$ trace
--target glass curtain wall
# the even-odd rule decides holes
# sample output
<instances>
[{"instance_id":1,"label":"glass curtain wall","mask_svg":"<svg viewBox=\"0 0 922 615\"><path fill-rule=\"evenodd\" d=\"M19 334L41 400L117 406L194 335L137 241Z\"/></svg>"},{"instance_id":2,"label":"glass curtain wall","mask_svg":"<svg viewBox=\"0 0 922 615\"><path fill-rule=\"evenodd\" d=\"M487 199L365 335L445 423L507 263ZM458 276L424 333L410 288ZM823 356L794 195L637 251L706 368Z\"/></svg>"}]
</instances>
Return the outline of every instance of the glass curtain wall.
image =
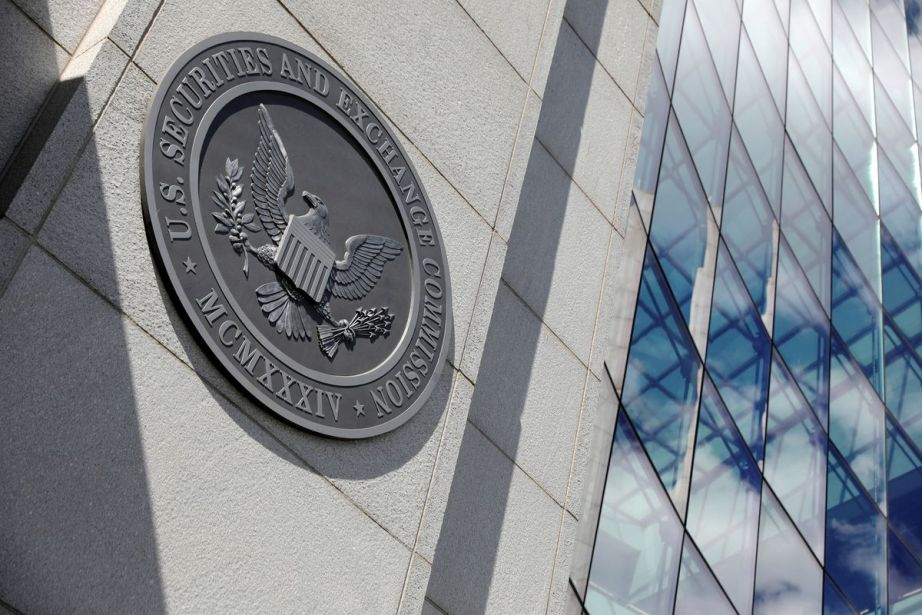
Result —
<instances>
[{"instance_id":1,"label":"glass curtain wall","mask_svg":"<svg viewBox=\"0 0 922 615\"><path fill-rule=\"evenodd\" d=\"M625 243L634 265L625 268L618 292L634 301L633 318L611 323L602 398L615 425L607 425L588 491L571 578L573 609L594 615L698 613L922 614L922 199L919 146L922 123L922 6L915 0L664 0Z\"/></svg>"}]
</instances>

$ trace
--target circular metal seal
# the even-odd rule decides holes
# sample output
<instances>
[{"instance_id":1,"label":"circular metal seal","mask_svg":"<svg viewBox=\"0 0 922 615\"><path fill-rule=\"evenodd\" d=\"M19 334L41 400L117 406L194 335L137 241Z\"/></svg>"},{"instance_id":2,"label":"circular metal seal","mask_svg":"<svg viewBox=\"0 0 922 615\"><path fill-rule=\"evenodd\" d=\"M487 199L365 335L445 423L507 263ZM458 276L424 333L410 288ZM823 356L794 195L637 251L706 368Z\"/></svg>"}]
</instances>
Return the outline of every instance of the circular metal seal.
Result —
<instances>
[{"instance_id":1,"label":"circular metal seal","mask_svg":"<svg viewBox=\"0 0 922 615\"><path fill-rule=\"evenodd\" d=\"M427 399L437 381L448 352L451 327L450 281L443 243L428 197L409 159L377 109L342 75L309 52L278 38L252 33L230 33L205 40L184 53L161 82L146 121L142 157L143 208L151 249L185 318L226 372L265 407L303 428L334 437L363 438L387 432L406 422Z\"/></svg>"}]
</instances>

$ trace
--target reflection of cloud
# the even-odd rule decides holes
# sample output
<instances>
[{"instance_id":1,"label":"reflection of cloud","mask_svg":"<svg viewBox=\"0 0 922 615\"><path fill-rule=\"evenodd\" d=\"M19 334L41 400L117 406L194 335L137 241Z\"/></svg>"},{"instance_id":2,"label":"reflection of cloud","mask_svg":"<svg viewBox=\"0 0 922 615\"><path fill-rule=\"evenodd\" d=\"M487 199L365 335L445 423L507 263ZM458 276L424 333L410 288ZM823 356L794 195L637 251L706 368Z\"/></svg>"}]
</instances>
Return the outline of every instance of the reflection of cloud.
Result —
<instances>
[{"instance_id":1,"label":"reflection of cloud","mask_svg":"<svg viewBox=\"0 0 922 615\"><path fill-rule=\"evenodd\" d=\"M922 7L919 0L906 0L906 22L909 33L912 35L918 34L919 30L919 23L920 13L922 13Z\"/></svg>"},{"instance_id":2,"label":"reflection of cloud","mask_svg":"<svg viewBox=\"0 0 922 615\"><path fill-rule=\"evenodd\" d=\"M760 546L757 579L758 588L755 601L761 612L774 613L782 613L786 615L814 615L822 610L822 572L819 566L812 558L804 545L797 543L798 539L790 534L791 530L784 528L782 535L776 535L773 540Z\"/></svg>"},{"instance_id":3,"label":"reflection of cloud","mask_svg":"<svg viewBox=\"0 0 922 615\"><path fill-rule=\"evenodd\" d=\"M877 586L878 578L883 574L884 559L883 546L883 537L877 534L879 527L876 519L871 519L864 523L852 523L839 519L830 519L829 524L831 530L840 544L839 548L846 551L844 562L845 566L853 572L868 576L873 586Z\"/></svg>"}]
</instances>

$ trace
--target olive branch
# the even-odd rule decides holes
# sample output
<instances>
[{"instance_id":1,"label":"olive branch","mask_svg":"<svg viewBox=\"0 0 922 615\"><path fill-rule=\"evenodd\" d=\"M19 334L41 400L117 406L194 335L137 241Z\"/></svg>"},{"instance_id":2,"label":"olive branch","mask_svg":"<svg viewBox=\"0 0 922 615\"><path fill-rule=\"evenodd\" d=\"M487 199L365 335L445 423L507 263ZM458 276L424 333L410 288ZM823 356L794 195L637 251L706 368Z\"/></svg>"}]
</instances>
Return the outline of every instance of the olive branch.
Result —
<instances>
[{"instance_id":1,"label":"olive branch","mask_svg":"<svg viewBox=\"0 0 922 615\"><path fill-rule=\"evenodd\" d=\"M220 211L211 213L217 222L214 230L217 234L228 235L234 251L244 256L243 272L248 278L248 261L249 241L246 231L259 232L261 227L254 221L256 214L244 212L246 200L238 199L242 193L242 187L239 182L244 170L239 164L238 160L227 158L225 164L225 174L216 176L217 183L219 190L214 190L212 196L213 201Z\"/></svg>"},{"instance_id":2,"label":"olive branch","mask_svg":"<svg viewBox=\"0 0 922 615\"><path fill-rule=\"evenodd\" d=\"M367 337L373 341L377 336L388 336L394 317L387 307L366 309L359 308L350 321L341 320L338 326L321 325L317 327L318 339L322 351L328 358L332 359L340 343L345 342L351 343L357 336Z\"/></svg>"}]
</instances>

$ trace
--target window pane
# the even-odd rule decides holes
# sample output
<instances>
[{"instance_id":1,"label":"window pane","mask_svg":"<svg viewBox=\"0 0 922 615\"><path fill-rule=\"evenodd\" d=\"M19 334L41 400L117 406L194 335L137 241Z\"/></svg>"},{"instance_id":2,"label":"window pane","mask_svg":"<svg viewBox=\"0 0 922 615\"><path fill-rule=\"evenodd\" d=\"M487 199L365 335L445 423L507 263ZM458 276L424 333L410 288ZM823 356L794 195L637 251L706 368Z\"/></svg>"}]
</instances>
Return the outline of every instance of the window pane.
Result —
<instances>
[{"instance_id":1,"label":"window pane","mask_svg":"<svg viewBox=\"0 0 922 615\"><path fill-rule=\"evenodd\" d=\"M730 111L706 43L705 38L695 12L690 8L687 13L683 34L673 99L674 108L702 183L707 200L719 219L730 132Z\"/></svg>"},{"instance_id":2,"label":"window pane","mask_svg":"<svg viewBox=\"0 0 922 615\"><path fill-rule=\"evenodd\" d=\"M778 111L783 115L785 110L787 59L787 48L788 44L781 18L771 2L745 2L743 9L743 21L754 51L769 86Z\"/></svg>"},{"instance_id":3,"label":"window pane","mask_svg":"<svg viewBox=\"0 0 922 615\"><path fill-rule=\"evenodd\" d=\"M696 450L686 527L740 613L749 613L752 600L752 588L761 477L757 466L712 387L707 385L703 394L697 435Z\"/></svg>"},{"instance_id":4,"label":"window pane","mask_svg":"<svg viewBox=\"0 0 922 615\"><path fill-rule=\"evenodd\" d=\"M800 390L779 358L775 356L772 369L764 476L820 561L823 559L825 508L826 452L826 437L823 429L801 394Z\"/></svg>"},{"instance_id":5,"label":"window pane","mask_svg":"<svg viewBox=\"0 0 922 615\"><path fill-rule=\"evenodd\" d=\"M885 322L884 328L886 363L886 405L895 414L901 425L917 445L922 445L922 363L891 322Z\"/></svg>"},{"instance_id":6,"label":"window pane","mask_svg":"<svg viewBox=\"0 0 922 615\"><path fill-rule=\"evenodd\" d=\"M646 227L649 228L655 190L660 166L665 135L668 123L670 103L669 96L659 62L653 61L654 70L651 76L646 103L642 134L635 174L633 192Z\"/></svg>"},{"instance_id":7,"label":"window pane","mask_svg":"<svg viewBox=\"0 0 922 615\"><path fill-rule=\"evenodd\" d=\"M840 593L827 576L824 581L824 604L823 615L855 615L855 612Z\"/></svg>"},{"instance_id":8,"label":"window pane","mask_svg":"<svg viewBox=\"0 0 922 615\"><path fill-rule=\"evenodd\" d=\"M737 51L739 41L740 19L736 0L696 0L694 4L710 50L710 54L716 67L726 98L732 105L736 73Z\"/></svg>"},{"instance_id":9,"label":"window pane","mask_svg":"<svg viewBox=\"0 0 922 615\"><path fill-rule=\"evenodd\" d=\"M877 148L873 132L862 116L851 94L836 70L835 75L834 107L835 111L834 132L835 141L841 153L834 146L834 196L837 202L845 197L856 203L867 204L872 211L877 212ZM850 185L847 190L839 183L846 180Z\"/></svg>"},{"instance_id":10,"label":"window pane","mask_svg":"<svg viewBox=\"0 0 922 615\"><path fill-rule=\"evenodd\" d=\"M786 146L782 209L782 230L816 295L827 312L829 308L830 284L831 221L816 194L794 150L789 144Z\"/></svg>"},{"instance_id":11,"label":"window pane","mask_svg":"<svg viewBox=\"0 0 922 615\"><path fill-rule=\"evenodd\" d=\"M674 615L700 615L704 613L716 615L734 615L735 612L722 590L704 564L693 543L686 537L682 556L677 594Z\"/></svg>"},{"instance_id":12,"label":"window pane","mask_svg":"<svg viewBox=\"0 0 922 615\"><path fill-rule=\"evenodd\" d=\"M689 433L692 428L697 407L700 367L697 356L684 326L669 297L667 286L650 250L648 249L643 271L622 397L623 405L631 417L660 477L676 504L677 509L684 514L691 452Z\"/></svg>"},{"instance_id":13,"label":"window pane","mask_svg":"<svg viewBox=\"0 0 922 615\"><path fill-rule=\"evenodd\" d=\"M666 84L670 91L672 91L676 68L680 37L686 9L686 0L663 0L657 39L657 54L661 61Z\"/></svg>"},{"instance_id":14,"label":"window pane","mask_svg":"<svg viewBox=\"0 0 922 615\"><path fill-rule=\"evenodd\" d=\"M773 336L776 345L811 407L824 425L827 423L828 408L829 340L829 322L797 265L786 243L782 242L779 264L778 286L775 313L775 328Z\"/></svg>"},{"instance_id":15,"label":"window pane","mask_svg":"<svg viewBox=\"0 0 922 615\"><path fill-rule=\"evenodd\" d=\"M590 570L586 607L592 613L631 613L670 614L672 609L682 538L682 527L623 413L619 412L594 553Z\"/></svg>"},{"instance_id":16,"label":"window pane","mask_svg":"<svg viewBox=\"0 0 922 615\"><path fill-rule=\"evenodd\" d=\"M791 0L790 39L791 51L797 59L818 107L826 122L831 125L831 94L832 60L829 49L807 0ZM823 17L826 31L829 31L829 0L825 0L826 6Z\"/></svg>"},{"instance_id":17,"label":"window pane","mask_svg":"<svg viewBox=\"0 0 922 615\"><path fill-rule=\"evenodd\" d=\"M891 421L887 424L888 517L904 541L914 549L917 554L922 554L922 486L922 457L917 450Z\"/></svg>"},{"instance_id":18,"label":"window pane","mask_svg":"<svg viewBox=\"0 0 922 615\"><path fill-rule=\"evenodd\" d=\"M796 531L792 523L769 490L765 488L762 493L762 504L756 577L754 613L770 615L814 615L821 612L823 584L822 569Z\"/></svg>"},{"instance_id":19,"label":"window pane","mask_svg":"<svg viewBox=\"0 0 922 615\"><path fill-rule=\"evenodd\" d=\"M754 457L758 460L762 460L764 435L763 430L768 383L771 346L768 336L731 261L727 248L722 246L719 253L711 311L711 318L706 367Z\"/></svg>"},{"instance_id":20,"label":"window pane","mask_svg":"<svg viewBox=\"0 0 922 615\"><path fill-rule=\"evenodd\" d=\"M918 614L922 609L922 565L891 530L888 535L889 605L889 615L907 615Z\"/></svg>"},{"instance_id":21,"label":"window pane","mask_svg":"<svg viewBox=\"0 0 922 615\"><path fill-rule=\"evenodd\" d=\"M922 353L922 281L910 265L892 237L885 228L881 234L883 278L882 279L884 308L909 342L911 347Z\"/></svg>"},{"instance_id":22,"label":"window pane","mask_svg":"<svg viewBox=\"0 0 922 615\"><path fill-rule=\"evenodd\" d=\"M826 566L829 573L852 604L861 612L886 611L886 523L846 468L846 464L830 446L828 463L827 504Z\"/></svg>"},{"instance_id":23,"label":"window pane","mask_svg":"<svg viewBox=\"0 0 922 615\"><path fill-rule=\"evenodd\" d=\"M884 429L885 415L883 405L837 336L833 336L831 369L829 434L831 439L859 479L881 507L886 509L884 454Z\"/></svg>"},{"instance_id":24,"label":"window pane","mask_svg":"<svg viewBox=\"0 0 922 615\"><path fill-rule=\"evenodd\" d=\"M829 210L831 202L831 155L832 135L825 118L815 99L806 79L793 54L790 54L786 125L791 141L802 159L805 169L812 181L824 207Z\"/></svg>"},{"instance_id":25,"label":"window pane","mask_svg":"<svg viewBox=\"0 0 922 615\"><path fill-rule=\"evenodd\" d=\"M837 69L840 73L849 94L859 109L859 113L868 128L873 131L875 125L874 108L873 76L869 60L869 54L865 54L860 41L855 34L858 30L850 26L848 16L849 12L855 15L853 19L858 20L861 13L864 17L864 32L867 36L868 7L865 0L846 0L833 3L833 41L833 55ZM839 121L837 116L834 125ZM838 106L840 101L833 104ZM840 113L837 109L836 116Z\"/></svg>"},{"instance_id":26,"label":"window pane","mask_svg":"<svg viewBox=\"0 0 922 615\"><path fill-rule=\"evenodd\" d=\"M769 94L769 89L747 38L744 33L741 43L738 72L737 93L734 111L734 120L767 196L773 207L777 211L780 201L783 150L784 144L784 127Z\"/></svg>"},{"instance_id":27,"label":"window pane","mask_svg":"<svg viewBox=\"0 0 922 615\"><path fill-rule=\"evenodd\" d=\"M903 17L899 15L895 3L890 0L872 2L872 7L876 9L878 18L882 15L879 7L889 7L884 12L892 24L892 31L888 32L883 26L884 20L879 23L877 18L871 20L874 71L879 77L884 89L892 100L904 123L910 130L914 131L913 107L910 78L908 71L908 50L906 46L906 29Z\"/></svg>"},{"instance_id":28,"label":"window pane","mask_svg":"<svg viewBox=\"0 0 922 615\"><path fill-rule=\"evenodd\" d=\"M883 397L883 366L882 311L875 294L869 287L852 256L845 247L839 235L835 232L833 259L833 299L832 322L835 329L843 339L870 382L881 397Z\"/></svg>"},{"instance_id":29,"label":"window pane","mask_svg":"<svg viewBox=\"0 0 922 615\"><path fill-rule=\"evenodd\" d=\"M901 179L915 198L917 203L920 199L920 187L918 147L916 143L914 129L905 123L905 119L900 116L886 87L879 80L875 78L875 102L878 142L896 169Z\"/></svg>"},{"instance_id":30,"label":"window pane","mask_svg":"<svg viewBox=\"0 0 922 615\"><path fill-rule=\"evenodd\" d=\"M881 298L881 285L880 228L879 221L872 204L866 199L855 177L838 148L834 148L835 168L835 191L834 224L848 249L855 258L864 276L877 297ZM876 178L876 161L874 167L874 175Z\"/></svg>"},{"instance_id":31,"label":"window pane","mask_svg":"<svg viewBox=\"0 0 922 615\"><path fill-rule=\"evenodd\" d=\"M703 354L706 331L706 311L704 320L695 317L693 306L709 306L712 287L710 275L700 275L712 271L716 254L718 230L706 204L688 152L684 145L678 124L673 116L669 125L653 216L650 237L674 296L699 348Z\"/></svg>"},{"instance_id":32,"label":"window pane","mask_svg":"<svg viewBox=\"0 0 922 615\"><path fill-rule=\"evenodd\" d=\"M922 212L917 201L899 176L886 154L881 154L879 158L880 184L879 184L881 220L917 274L922 275Z\"/></svg>"},{"instance_id":33,"label":"window pane","mask_svg":"<svg viewBox=\"0 0 922 615\"><path fill-rule=\"evenodd\" d=\"M739 136L734 131L728 168L726 202L721 229L721 234L731 254L749 293L767 328L771 331L774 297L775 271L779 229L768 202L759 185L757 177Z\"/></svg>"}]
</instances>

